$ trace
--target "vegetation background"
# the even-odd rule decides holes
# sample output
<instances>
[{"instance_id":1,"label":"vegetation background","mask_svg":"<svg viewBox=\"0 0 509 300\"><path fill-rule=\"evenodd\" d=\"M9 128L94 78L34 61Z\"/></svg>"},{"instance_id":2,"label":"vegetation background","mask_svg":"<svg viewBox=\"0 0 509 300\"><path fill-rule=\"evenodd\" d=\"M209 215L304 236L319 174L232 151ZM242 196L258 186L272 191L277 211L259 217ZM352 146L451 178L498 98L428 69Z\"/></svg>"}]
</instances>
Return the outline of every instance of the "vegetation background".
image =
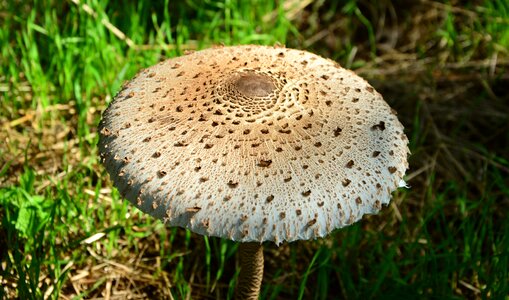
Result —
<instances>
[{"instance_id":1,"label":"vegetation background","mask_svg":"<svg viewBox=\"0 0 509 300\"><path fill-rule=\"evenodd\" d=\"M229 241L199 236L179 228L165 228L162 223L144 215L118 197L97 157L97 124L104 109L121 86L139 70L164 59L217 44L280 44L313 52L332 59L366 78L396 110L408 134L412 154L407 178L410 188L397 191L391 204L376 216L368 216L351 227L336 231L324 239L275 246L267 243L262 299L509 299L509 2L505 0L473 0L461 1L345 0L341 1L197 0L174 1L44 0L26 1L0 0L0 299L231 299L237 273L236 245Z\"/></svg>"}]
</instances>

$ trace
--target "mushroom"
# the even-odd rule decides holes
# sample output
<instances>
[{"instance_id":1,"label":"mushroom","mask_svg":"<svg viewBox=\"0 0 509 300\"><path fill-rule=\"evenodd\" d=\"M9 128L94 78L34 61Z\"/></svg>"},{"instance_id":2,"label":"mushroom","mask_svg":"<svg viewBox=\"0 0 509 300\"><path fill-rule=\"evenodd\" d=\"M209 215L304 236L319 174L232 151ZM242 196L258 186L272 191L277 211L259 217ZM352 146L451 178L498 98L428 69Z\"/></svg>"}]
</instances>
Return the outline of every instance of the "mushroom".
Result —
<instances>
[{"instance_id":1,"label":"mushroom","mask_svg":"<svg viewBox=\"0 0 509 300\"><path fill-rule=\"evenodd\" d=\"M170 226L179 226L203 235L225 238L240 242L241 269L237 297L257 299L263 271L262 242L269 241L276 243L313 239L326 236L330 231L355 223L365 214L374 214L390 201L391 192L404 185L403 177L407 168L408 141L394 112L371 85L351 71L342 68L335 62L308 52L285 48L248 45L207 49L164 61L142 71L125 85L105 111L99 127L100 137L99 147L101 159L113 182L123 196L144 212L162 220Z\"/></svg>"}]
</instances>

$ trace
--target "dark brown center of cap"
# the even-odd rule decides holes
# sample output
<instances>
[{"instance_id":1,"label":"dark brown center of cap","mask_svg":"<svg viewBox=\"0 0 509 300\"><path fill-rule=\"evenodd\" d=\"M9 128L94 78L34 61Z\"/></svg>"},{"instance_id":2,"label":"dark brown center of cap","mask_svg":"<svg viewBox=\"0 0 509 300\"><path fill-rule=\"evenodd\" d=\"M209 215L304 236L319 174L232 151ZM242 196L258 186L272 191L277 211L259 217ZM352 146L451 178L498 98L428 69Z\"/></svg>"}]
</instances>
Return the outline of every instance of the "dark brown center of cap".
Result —
<instances>
[{"instance_id":1,"label":"dark brown center of cap","mask_svg":"<svg viewBox=\"0 0 509 300\"><path fill-rule=\"evenodd\" d=\"M249 73L245 73L240 75L238 79L233 83L238 92L245 96L250 98L257 97L266 97L274 91L276 87L270 77L262 74Z\"/></svg>"}]
</instances>

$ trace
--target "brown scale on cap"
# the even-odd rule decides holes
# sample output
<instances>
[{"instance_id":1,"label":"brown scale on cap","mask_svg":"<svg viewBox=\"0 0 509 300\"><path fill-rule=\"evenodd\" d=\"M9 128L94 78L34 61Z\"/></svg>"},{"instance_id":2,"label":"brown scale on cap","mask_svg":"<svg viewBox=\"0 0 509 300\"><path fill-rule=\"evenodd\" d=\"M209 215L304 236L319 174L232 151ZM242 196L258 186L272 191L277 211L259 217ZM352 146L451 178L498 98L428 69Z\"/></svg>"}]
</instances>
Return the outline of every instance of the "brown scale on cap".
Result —
<instances>
[{"instance_id":1,"label":"brown scale on cap","mask_svg":"<svg viewBox=\"0 0 509 300\"><path fill-rule=\"evenodd\" d=\"M381 96L363 79L333 62L305 51L261 46L238 46L208 49L168 60L142 71L120 91L103 115L99 130L101 158L115 185L125 191L125 197L145 212L163 220L170 225L188 228L198 233L244 241L289 241L324 236L331 230L349 225L368 213L375 213L390 201L390 193L400 185L407 166L408 149L402 126Z\"/></svg>"}]
</instances>

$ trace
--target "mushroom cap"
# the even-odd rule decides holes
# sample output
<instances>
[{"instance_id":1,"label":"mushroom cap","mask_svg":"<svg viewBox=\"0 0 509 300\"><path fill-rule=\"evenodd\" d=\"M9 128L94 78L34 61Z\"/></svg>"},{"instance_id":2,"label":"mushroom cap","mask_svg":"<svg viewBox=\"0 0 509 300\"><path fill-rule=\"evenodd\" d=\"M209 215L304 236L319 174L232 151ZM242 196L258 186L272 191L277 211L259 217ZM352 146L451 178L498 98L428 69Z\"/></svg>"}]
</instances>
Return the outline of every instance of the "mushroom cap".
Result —
<instances>
[{"instance_id":1,"label":"mushroom cap","mask_svg":"<svg viewBox=\"0 0 509 300\"><path fill-rule=\"evenodd\" d=\"M376 213L390 201L391 192L404 183L402 179L407 168L408 141L395 114L377 91L359 76L334 62L311 53L292 49L250 45L207 49L164 61L142 71L123 87L105 111L99 128L100 136L99 149L102 162L120 193L140 209L172 226L180 226L200 234L242 241L273 241L277 243L325 236L334 229L350 225L366 214Z\"/></svg>"}]
</instances>

